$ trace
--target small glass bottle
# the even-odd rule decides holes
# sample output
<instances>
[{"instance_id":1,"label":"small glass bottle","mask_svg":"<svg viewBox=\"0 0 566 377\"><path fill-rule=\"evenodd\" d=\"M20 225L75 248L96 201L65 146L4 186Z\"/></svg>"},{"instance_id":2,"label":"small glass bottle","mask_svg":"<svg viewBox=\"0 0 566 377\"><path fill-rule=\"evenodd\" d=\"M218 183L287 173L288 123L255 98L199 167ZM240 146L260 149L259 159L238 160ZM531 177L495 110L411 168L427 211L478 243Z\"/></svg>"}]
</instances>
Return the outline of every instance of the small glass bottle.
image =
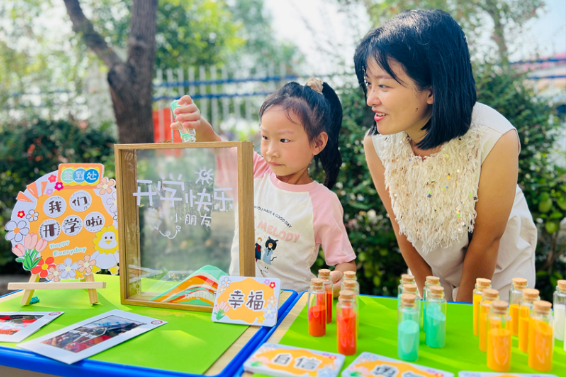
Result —
<instances>
[{"instance_id":1,"label":"small glass bottle","mask_svg":"<svg viewBox=\"0 0 566 377\"><path fill-rule=\"evenodd\" d=\"M320 337L326 334L326 292L323 285L323 280L314 277L311 281L311 285L309 290L308 305L308 326L310 336Z\"/></svg>"},{"instance_id":2,"label":"small glass bottle","mask_svg":"<svg viewBox=\"0 0 566 377\"><path fill-rule=\"evenodd\" d=\"M332 323L333 294L333 283L330 277L331 271L328 269L322 269L318 271L318 278L323 280L323 285L326 292L326 303L327 313L326 317L327 323Z\"/></svg>"},{"instance_id":3,"label":"small glass bottle","mask_svg":"<svg viewBox=\"0 0 566 377\"><path fill-rule=\"evenodd\" d=\"M473 329L474 335L479 336L479 306L481 299L483 290L486 289L491 288L491 280L482 278L477 278L476 281L475 288L473 291Z\"/></svg>"},{"instance_id":4,"label":"small glass bottle","mask_svg":"<svg viewBox=\"0 0 566 377\"><path fill-rule=\"evenodd\" d=\"M399 294L398 297L398 307L399 307L401 302L400 297L400 295L404 293L408 293L415 294L417 297L418 300L418 288L416 284L403 284Z\"/></svg>"},{"instance_id":5,"label":"small glass bottle","mask_svg":"<svg viewBox=\"0 0 566 377\"><path fill-rule=\"evenodd\" d=\"M496 372L509 372L510 366L512 351L512 341L511 318L508 313L508 304L504 301L497 300L492 302L488 322L487 347L487 367Z\"/></svg>"},{"instance_id":6,"label":"small glass bottle","mask_svg":"<svg viewBox=\"0 0 566 377\"><path fill-rule=\"evenodd\" d=\"M358 333L357 329L358 315L358 310L354 292L350 290L341 290L336 310L338 352L344 355L355 355L357 348L357 337Z\"/></svg>"},{"instance_id":7,"label":"small glass bottle","mask_svg":"<svg viewBox=\"0 0 566 377\"><path fill-rule=\"evenodd\" d=\"M424 318L427 330L426 333L426 345L432 348L442 348L445 346L446 326L446 301L444 295L444 287L440 286L431 286L429 289L428 297L424 304L426 308L426 314Z\"/></svg>"},{"instance_id":8,"label":"small glass bottle","mask_svg":"<svg viewBox=\"0 0 566 377\"><path fill-rule=\"evenodd\" d=\"M401 305L398 309L398 357L405 361L414 361L418 359L418 352L420 337L420 332L419 328L420 316L417 304L417 297L413 294L405 293L401 295Z\"/></svg>"},{"instance_id":9,"label":"small glass bottle","mask_svg":"<svg viewBox=\"0 0 566 377\"><path fill-rule=\"evenodd\" d=\"M398 287L398 298L402 293L403 285L408 284L416 284L414 276L409 274L402 274L400 283Z\"/></svg>"},{"instance_id":10,"label":"small glass bottle","mask_svg":"<svg viewBox=\"0 0 566 377\"><path fill-rule=\"evenodd\" d=\"M552 364L554 340L553 333L553 319L551 310L552 304L547 301L535 301L530 315L529 334L528 361L529 367L537 371L544 372L549 372L552 368Z\"/></svg>"},{"instance_id":11,"label":"small glass bottle","mask_svg":"<svg viewBox=\"0 0 566 377\"><path fill-rule=\"evenodd\" d=\"M352 280L357 281L356 272L352 271L345 271L343 274L343 278L340 289L341 290L345 289L344 286L344 282L348 280Z\"/></svg>"},{"instance_id":12,"label":"small glass bottle","mask_svg":"<svg viewBox=\"0 0 566 377\"><path fill-rule=\"evenodd\" d=\"M519 350L526 353L528 352L529 336L529 328L530 314L533 307L533 302L540 300L539 291L535 289L527 289L529 288L523 290L523 297L520 303L519 310L519 325L518 346Z\"/></svg>"},{"instance_id":13,"label":"small glass bottle","mask_svg":"<svg viewBox=\"0 0 566 377\"><path fill-rule=\"evenodd\" d=\"M435 276L427 276L425 281L425 285L423 289L422 302L423 300L422 320L422 327L424 332L426 333L426 327L427 325L425 319L424 319L426 315L426 305L424 304L427 300L431 285L432 286L440 286L440 278Z\"/></svg>"},{"instance_id":14,"label":"small glass bottle","mask_svg":"<svg viewBox=\"0 0 566 377\"><path fill-rule=\"evenodd\" d=\"M509 294L509 311L511 318L511 330L513 336L518 336L519 322L519 308L520 302L523 296L523 289L528 288L527 280L523 278L512 278L512 288Z\"/></svg>"},{"instance_id":15,"label":"small glass bottle","mask_svg":"<svg viewBox=\"0 0 566 377\"><path fill-rule=\"evenodd\" d=\"M554 313L554 333L555 339L562 341L566 340L565 339L566 325L566 319L565 315L566 307L566 280L558 280L556 290L554 293L553 301Z\"/></svg>"},{"instance_id":16,"label":"small glass bottle","mask_svg":"<svg viewBox=\"0 0 566 377\"><path fill-rule=\"evenodd\" d=\"M489 288L483 290L482 294L482 298L480 302L479 327L479 349L483 352L487 352L487 338L488 318L490 311L492 302L499 299L499 292L494 289Z\"/></svg>"}]
</instances>

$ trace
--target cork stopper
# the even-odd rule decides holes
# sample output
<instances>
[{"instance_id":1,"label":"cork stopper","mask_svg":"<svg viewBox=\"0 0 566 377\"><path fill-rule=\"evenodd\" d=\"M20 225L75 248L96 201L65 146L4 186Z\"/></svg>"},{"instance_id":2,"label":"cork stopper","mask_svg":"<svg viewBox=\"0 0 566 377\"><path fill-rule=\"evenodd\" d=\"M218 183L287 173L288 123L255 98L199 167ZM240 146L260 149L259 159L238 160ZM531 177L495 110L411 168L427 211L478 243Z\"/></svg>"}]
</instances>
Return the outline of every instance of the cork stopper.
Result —
<instances>
[{"instance_id":1,"label":"cork stopper","mask_svg":"<svg viewBox=\"0 0 566 377\"><path fill-rule=\"evenodd\" d=\"M540 301L536 301L533 303L533 307L536 312L543 314L549 313L552 307L552 305L550 302L542 300L538 300Z\"/></svg>"},{"instance_id":2,"label":"cork stopper","mask_svg":"<svg viewBox=\"0 0 566 377\"><path fill-rule=\"evenodd\" d=\"M481 288L489 288L491 285L491 280L489 279L481 278L477 278L476 281L476 285Z\"/></svg>"},{"instance_id":3,"label":"cork stopper","mask_svg":"<svg viewBox=\"0 0 566 377\"><path fill-rule=\"evenodd\" d=\"M505 313L508 307L508 306L507 302L500 300L496 300L491 303L491 307L494 313L503 314Z\"/></svg>"},{"instance_id":4,"label":"cork stopper","mask_svg":"<svg viewBox=\"0 0 566 377\"><path fill-rule=\"evenodd\" d=\"M348 289L349 290L354 290L356 288L357 282L354 280L344 280L343 285L344 283L344 288Z\"/></svg>"},{"instance_id":5,"label":"cork stopper","mask_svg":"<svg viewBox=\"0 0 566 377\"><path fill-rule=\"evenodd\" d=\"M528 289L528 288L523 290L523 295L524 299L528 301L532 301L536 300L539 296L539 290L535 289Z\"/></svg>"},{"instance_id":6,"label":"cork stopper","mask_svg":"<svg viewBox=\"0 0 566 377\"><path fill-rule=\"evenodd\" d=\"M500 291L493 289L489 288L484 290L483 291L483 297L488 300L495 300L498 298L499 292Z\"/></svg>"},{"instance_id":7,"label":"cork stopper","mask_svg":"<svg viewBox=\"0 0 566 377\"><path fill-rule=\"evenodd\" d=\"M403 292L406 293L416 294L418 289L416 284L404 284L403 287Z\"/></svg>"},{"instance_id":8,"label":"cork stopper","mask_svg":"<svg viewBox=\"0 0 566 377\"><path fill-rule=\"evenodd\" d=\"M401 277L401 282L404 283L410 283L414 282L414 276L412 275L406 274L402 274Z\"/></svg>"},{"instance_id":9,"label":"cork stopper","mask_svg":"<svg viewBox=\"0 0 566 377\"><path fill-rule=\"evenodd\" d=\"M557 285L558 290L566 292L566 280L558 280Z\"/></svg>"},{"instance_id":10,"label":"cork stopper","mask_svg":"<svg viewBox=\"0 0 566 377\"><path fill-rule=\"evenodd\" d=\"M400 295L401 301L401 305L405 307L413 307L416 299L416 295L409 293L404 293Z\"/></svg>"},{"instance_id":11,"label":"cork stopper","mask_svg":"<svg viewBox=\"0 0 566 377\"><path fill-rule=\"evenodd\" d=\"M320 269L318 272L318 277L322 279L327 280L330 276L331 271L328 269Z\"/></svg>"},{"instance_id":12,"label":"cork stopper","mask_svg":"<svg viewBox=\"0 0 566 377\"><path fill-rule=\"evenodd\" d=\"M527 279L523 278L513 278L512 280L513 286L514 288L521 289L527 288Z\"/></svg>"},{"instance_id":13,"label":"cork stopper","mask_svg":"<svg viewBox=\"0 0 566 377\"><path fill-rule=\"evenodd\" d=\"M429 288L431 296L436 297L442 297L444 293L444 287L436 285L434 285Z\"/></svg>"},{"instance_id":14,"label":"cork stopper","mask_svg":"<svg viewBox=\"0 0 566 377\"><path fill-rule=\"evenodd\" d=\"M350 290L343 290L340 292L339 301L352 300L354 297L354 292Z\"/></svg>"},{"instance_id":15,"label":"cork stopper","mask_svg":"<svg viewBox=\"0 0 566 377\"><path fill-rule=\"evenodd\" d=\"M314 289L318 289L318 288L322 289L324 280L318 278L314 278L312 279L311 280L311 287Z\"/></svg>"},{"instance_id":16,"label":"cork stopper","mask_svg":"<svg viewBox=\"0 0 566 377\"><path fill-rule=\"evenodd\" d=\"M352 271L345 271L344 274L344 279L347 280L356 280L356 272Z\"/></svg>"},{"instance_id":17,"label":"cork stopper","mask_svg":"<svg viewBox=\"0 0 566 377\"><path fill-rule=\"evenodd\" d=\"M426 279L426 283L427 281L429 285L438 285L440 280L440 278L435 276L427 276Z\"/></svg>"}]
</instances>

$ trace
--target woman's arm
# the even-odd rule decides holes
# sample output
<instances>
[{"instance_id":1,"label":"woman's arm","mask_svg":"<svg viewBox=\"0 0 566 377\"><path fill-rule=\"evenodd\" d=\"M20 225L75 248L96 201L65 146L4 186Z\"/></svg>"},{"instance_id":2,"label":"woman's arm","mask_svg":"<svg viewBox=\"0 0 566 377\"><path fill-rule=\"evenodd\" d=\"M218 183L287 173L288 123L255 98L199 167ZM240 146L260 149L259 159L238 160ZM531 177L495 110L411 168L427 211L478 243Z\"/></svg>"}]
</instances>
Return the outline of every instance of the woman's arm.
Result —
<instances>
[{"instance_id":1,"label":"woman's arm","mask_svg":"<svg viewBox=\"0 0 566 377\"><path fill-rule=\"evenodd\" d=\"M400 250L405 261L414 276L420 293L423 291L426 276L432 275L432 271L430 267L424 260L411 243L407 240L406 236L399 233L399 226L395 219L395 215L392 209L389 193L385 186L384 179L384 167L375 150L371 136L364 137L364 148L367 162L374 184L390 218Z\"/></svg>"},{"instance_id":2,"label":"woman's arm","mask_svg":"<svg viewBox=\"0 0 566 377\"><path fill-rule=\"evenodd\" d=\"M462 276L456 301L462 301L471 302L476 278L480 277L491 279L494 273L497 260L500 240L505 230L514 201L518 174L518 149L519 141L516 132L507 132L497 142L481 166L481 170L476 207L477 216L475 222L473 237L468 247L464 260Z\"/></svg>"}]
</instances>

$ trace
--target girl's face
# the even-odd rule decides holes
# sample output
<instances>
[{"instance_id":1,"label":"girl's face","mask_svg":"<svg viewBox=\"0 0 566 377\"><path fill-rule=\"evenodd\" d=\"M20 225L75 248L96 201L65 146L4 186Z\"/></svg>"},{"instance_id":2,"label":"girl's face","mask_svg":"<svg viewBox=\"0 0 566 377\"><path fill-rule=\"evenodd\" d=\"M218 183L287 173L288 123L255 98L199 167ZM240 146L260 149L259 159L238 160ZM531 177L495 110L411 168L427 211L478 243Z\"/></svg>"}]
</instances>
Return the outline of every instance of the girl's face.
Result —
<instances>
[{"instance_id":1,"label":"girl's face","mask_svg":"<svg viewBox=\"0 0 566 377\"><path fill-rule=\"evenodd\" d=\"M369 58L367 62L366 78L367 92L367 103L375 114L374 118L376 122L378 132L384 135L397 133L404 131L408 133L412 140L419 142L427 132L420 129L430 120L433 100L432 89L420 91L413 81L405 72L401 64L396 61L390 61L390 67L403 85L399 83L388 74L385 70L381 68L373 58Z\"/></svg>"},{"instance_id":2,"label":"girl's face","mask_svg":"<svg viewBox=\"0 0 566 377\"><path fill-rule=\"evenodd\" d=\"M307 134L296 116L291 113L290 117L293 121L289 119L287 112L278 106L274 106L265 111L261 119L261 151L264 158L278 178L284 182L296 184L310 183L310 178L308 178L308 167L313 157L322 151L326 145L327 135L325 132L321 133L316 141L310 142ZM304 180L306 175L307 181Z\"/></svg>"}]
</instances>

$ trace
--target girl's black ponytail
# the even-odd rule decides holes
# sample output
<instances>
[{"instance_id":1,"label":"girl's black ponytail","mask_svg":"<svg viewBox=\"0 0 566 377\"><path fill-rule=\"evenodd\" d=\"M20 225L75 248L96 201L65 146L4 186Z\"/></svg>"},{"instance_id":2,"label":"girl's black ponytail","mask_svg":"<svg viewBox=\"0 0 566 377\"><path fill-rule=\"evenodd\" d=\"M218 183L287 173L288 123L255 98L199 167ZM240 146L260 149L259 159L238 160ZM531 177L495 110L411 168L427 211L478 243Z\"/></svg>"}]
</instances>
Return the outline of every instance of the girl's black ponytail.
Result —
<instances>
[{"instance_id":1,"label":"girl's black ponytail","mask_svg":"<svg viewBox=\"0 0 566 377\"><path fill-rule=\"evenodd\" d=\"M343 115L342 107L338 97L334 90L325 82L323 85L322 93L329 105L331 111L330 113L329 122L326 127L326 131L328 135L328 141L326 147L316 156L325 172L324 185L331 190L337 181L342 161L342 160L339 148L339 136L341 128Z\"/></svg>"}]
</instances>

